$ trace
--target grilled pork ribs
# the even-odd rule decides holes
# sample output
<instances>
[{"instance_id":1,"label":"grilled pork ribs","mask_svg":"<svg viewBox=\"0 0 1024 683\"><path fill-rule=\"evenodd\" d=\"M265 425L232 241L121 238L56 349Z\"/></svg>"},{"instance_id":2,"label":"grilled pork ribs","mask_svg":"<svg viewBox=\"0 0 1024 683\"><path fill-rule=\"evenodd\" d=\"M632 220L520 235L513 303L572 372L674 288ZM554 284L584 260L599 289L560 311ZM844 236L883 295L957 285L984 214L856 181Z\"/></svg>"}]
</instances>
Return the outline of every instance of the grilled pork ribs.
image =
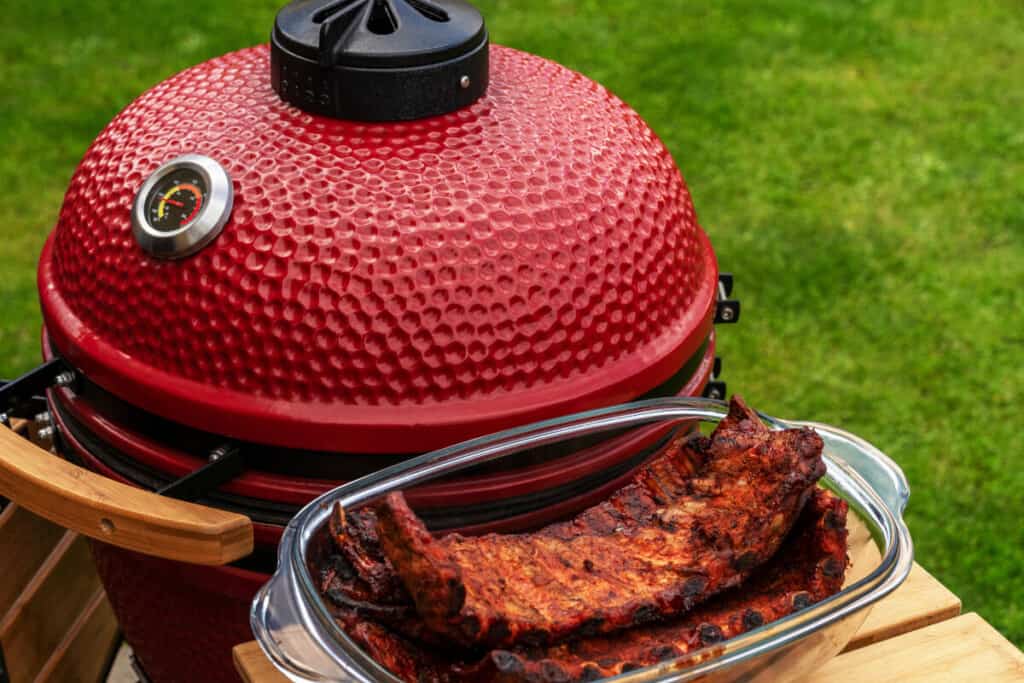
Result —
<instances>
[{"instance_id":1,"label":"grilled pork ribs","mask_svg":"<svg viewBox=\"0 0 1024 683\"><path fill-rule=\"evenodd\" d=\"M413 599L418 613L429 630L465 647L499 647L522 643L539 646L577 636L612 632L686 612L713 595L735 585L776 552L824 470L821 439L810 429L770 431L740 399L733 399L729 416L708 439L698 437L677 442L671 452L643 469L631 493L594 507L572 520L533 533L466 537L455 533L436 539L407 505L401 493L390 494L378 508L381 547Z\"/></svg>"},{"instance_id":2,"label":"grilled pork ribs","mask_svg":"<svg viewBox=\"0 0 1024 683\"><path fill-rule=\"evenodd\" d=\"M790 534L776 554L742 585L724 592L688 613L672 621L640 627L613 634L581 639L544 648L523 648L493 651L473 666L454 666L452 672L467 681L488 681L504 683L527 681L593 681L672 659L742 634L761 625L777 620L837 593L842 587L847 561L846 503L825 490L815 491Z\"/></svg>"},{"instance_id":3,"label":"grilled pork ribs","mask_svg":"<svg viewBox=\"0 0 1024 683\"><path fill-rule=\"evenodd\" d=\"M323 593L332 605L338 623L372 658L404 680L426 683L548 680L588 681L673 658L779 618L840 590L846 565L846 503L812 485L821 474L820 441L808 431L769 432L742 402L734 399L730 413L710 438L681 439L641 469L632 483L574 519L528 535L481 537L499 539L539 537L553 544L570 544L582 538L608 539L620 533L632 543L645 538L641 528L704 523L690 538L731 559L723 571L743 583L673 617L661 611L633 619L617 632L607 634L592 626L595 617L606 614L601 595L591 589L578 596L589 624L559 643L525 632L525 641L503 647L452 645L447 628L439 632L420 613L389 555L393 526L380 522L395 510L389 505L348 512L338 509L331 521L331 548L317 564ZM749 505L779 504L785 511L755 510L750 516L757 518L799 517L780 549L771 532L760 535L758 543L747 543L742 535L754 523L745 519L735 531L727 517L737 505L716 507L726 495L735 495ZM510 575L525 571L534 578L545 565L509 565L496 558L485 565L495 582L508 582ZM722 511L721 516L686 516L664 512L703 495L703 506L689 506L699 512L711 508ZM562 581L565 574L580 569L557 564L550 581ZM737 461L745 454L755 465L744 469ZM631 587L625 580L619 588L628 599ZM739 564L734 560L744 553L756 553ZM635 554L644 554L648 545L635 545ZM791 525L783 519L780 540ZM542 580L539 595L551 594ZM709 520L722 522L726 527L708 526ZM587 571L582 555L575 563Z\"/></svg>"},{"instance_id":4,"label":"grilled pork ribs","mask_svg":"<svg viewBox=\"0 0 1024 683\"><path fill-rule=\"evenodd\" d=\"M842 586L847 560L846 503L825 490L816 489L793 529L776 554L746 582L723 593L674 620L637 627L615 634L587 637L543 648L521 646L490 651L475 660L471 654L447 653L434 646L425 646L416 639L418 617L412 610L407 618L412 622L401 629L379 623L348 607L335 609L339 624L368 654L401 679L410 683L521 683L525 681L557 681L568 683L591 681L676 658L794 613L838 592Z\"/></svg>"}]
</instances>

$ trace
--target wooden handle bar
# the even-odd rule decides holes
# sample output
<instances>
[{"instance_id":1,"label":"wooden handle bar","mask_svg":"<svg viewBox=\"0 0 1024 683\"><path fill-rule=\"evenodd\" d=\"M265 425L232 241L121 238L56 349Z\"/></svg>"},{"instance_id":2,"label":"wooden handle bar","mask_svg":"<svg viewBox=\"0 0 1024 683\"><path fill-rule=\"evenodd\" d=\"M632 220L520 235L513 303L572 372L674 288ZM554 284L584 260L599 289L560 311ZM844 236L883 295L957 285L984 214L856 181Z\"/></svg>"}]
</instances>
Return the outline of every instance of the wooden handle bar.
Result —
<instances>
[{"instance_id":1,"label":"wooden handle bar","mask_svg":"<svg viewBox=\"0 0 1024 683\"><path fill-rule=\"evenodd\" d=\"M122 548L164 558L205 565L223 565L249 555L253 549L253 530L251 520L242 515L168 498L111 480L70 463L40 448L6 428L0 426L0 494L40 516L69 529Z\"/></svg>"}]
</instances>

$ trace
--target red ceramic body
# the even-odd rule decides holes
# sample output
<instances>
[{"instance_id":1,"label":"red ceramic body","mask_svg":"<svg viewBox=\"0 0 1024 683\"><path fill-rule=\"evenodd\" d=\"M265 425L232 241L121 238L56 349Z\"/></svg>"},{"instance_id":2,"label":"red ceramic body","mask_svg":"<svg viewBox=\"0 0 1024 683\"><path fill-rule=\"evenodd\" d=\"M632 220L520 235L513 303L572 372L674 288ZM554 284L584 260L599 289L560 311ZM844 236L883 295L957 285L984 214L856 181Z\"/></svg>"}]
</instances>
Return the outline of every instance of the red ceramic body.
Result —
<instances>
[{"instance_id":1,"label":"red ceramic body","mask_svg":"<svg viewBox=\"0 0 1024 683\"><path fill-rule=\"evenodd\" d=\"M265 574L232 567L210 567L185 564L148 556L93 541L91 547L97 570L126 640L130 643L141 666L153 683L242 683L234 668L231 650L236 645L253 640L248 618L252 600L257 590L270 578Z\"/></svg>"},{"instance_id":2,"label":"red ceramic body","mask_svg":"<svg viewBox=\"0 0 1024 683\"><path fill-rule=\"evenodd\" d=\"M669 152L637 113L592 80L540 57L493 45L489 94L472 106L445 116L399 124L367 125L313 116L280 102L269 84L266 46L233 53L189 69L150 90L126 108L93 142L70 183L57 226L40 259L39 286L45 323L55 348L93 381L131 403L176 422L227 436L296 448L365 453L420 452L530 421L631 400L667 380L707 338L712 324L717 276L714 254L696 219L689 193ZM236 204L222 235L195 256L178 261L158 261L141 250L132 237L129 208L142 182L162 163L184 153L202 153L222 163L233 179Z\"/></svg>"}]
</instances>

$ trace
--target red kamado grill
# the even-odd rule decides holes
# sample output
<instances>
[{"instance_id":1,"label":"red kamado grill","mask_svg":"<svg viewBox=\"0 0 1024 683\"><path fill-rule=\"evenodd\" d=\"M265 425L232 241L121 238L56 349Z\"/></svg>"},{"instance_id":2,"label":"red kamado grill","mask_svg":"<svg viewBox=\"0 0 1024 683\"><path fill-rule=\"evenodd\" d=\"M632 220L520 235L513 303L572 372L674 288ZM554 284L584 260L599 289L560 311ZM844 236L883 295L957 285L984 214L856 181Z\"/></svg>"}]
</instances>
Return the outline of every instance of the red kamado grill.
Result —
<instances>
[{"instance_id":1,"label":"red kamado grill","mask_svg":"<svg viewBox=\"0 0 1024 683\"><path fill-rule=\"evenodd\" d=\"M284 525L303 504L337 485L434 448L540 419L649 397L725 395L716 373L714 322L734 322L740 314L672 156L640 116L600 85L558 64L509 48L490 44L480 13L457 0L297 0L278 13L270 44L208 60L169 79L132 102L94 141L72 179L56 228L42 250L38 279L44 322L45 365L0 390L13 413L45 388L62 456L108 478L251 518L256 551L228 567L193 566L94 541L94 554L109 597L142 669L156 682L235 681L229 648L248 639L248 603L274 566L274 551ZM472 533L528 529L588 506L622 483L668 435L658 430L528 454L517 463L415 491L410 500L432 527Z\"/></svg>"}]
</instances>

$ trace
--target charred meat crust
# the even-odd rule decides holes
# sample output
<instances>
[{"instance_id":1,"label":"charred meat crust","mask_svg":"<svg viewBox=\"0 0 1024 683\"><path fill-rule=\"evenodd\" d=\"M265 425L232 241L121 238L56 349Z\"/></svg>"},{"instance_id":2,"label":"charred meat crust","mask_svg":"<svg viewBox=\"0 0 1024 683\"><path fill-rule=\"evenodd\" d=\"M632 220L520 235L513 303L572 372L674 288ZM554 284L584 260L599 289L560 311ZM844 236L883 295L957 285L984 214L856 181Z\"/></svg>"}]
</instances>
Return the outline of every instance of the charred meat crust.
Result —
<instances>
[{"instance_id":1,"label":"charred meat crust","mask_svg":"<svg viewBox=\"0 0 1024 683\"><path fill-rule=\"evenodd\" d=\"M333 589L351 601L374 603L380 605L409 605L409 596L390 563L381 550L376 513L372 508L363 508L355 511L347 512L337 505L328 521L330 533L340 554L333 562L334 574L324 573L322 590L326 592Z\"/></svg>"},{"instance_id":2,"label":"charred meat crust","mask_svg":"<svg viewBox=\"0 0 1024 683\"><path fill-rule=\"evenodd\" d=\"M641 627L608 636L587 638L543 649L494 650L471 669L456 669L466 680L510 682L531 680L577 682L615 676L633 668L653 665L731 638L805 608L838 592L842 586L847 560L846 503L825 490L817 490L778 553L741 586L726 592L672 622ZM829 516L845 521L838 526L827 521ZM505 673L515 659L515 676ZM841 572L830 571L835 567L843 567Z\"/></svg>"},{"instance_id":3,"label":"charred meat crust","mask_svg":"<svg viewBox=\"0 0 1024 683\"><path fill-rule=\"evenodd\" d=\"M641 471L632 485L572 520L530 534L433 537L398 492L389 496L377 507L381 548L409 592L427 629L463 647L497 647L521 644L540 647L588 633L608 633L684 613L716 593L737 584L776 552L824 469L821 439L810 429L770 431L740 399L733 398L729 415L708 439L683 439Z\"/></svg>"},{"instance_id":4,"label":"charred meat crust","mask_svg":"<svg viewBox=\"0 0 1024 683\"><path fill-rule=\"evenodd\" d=\"M329 528L336 552L326 560L319 572L321 591L337 620L347 623L353 620L369 620L417 641L431 643L438 642L434 635L425 629L422 620L417 617L412 601L390 563L380 549L377 518L372 508L364 508L347 513L337 505L329 519ZM372 628L365 633L373 634Z\"/></svg>"},{"instance_id":5,"label":"charred meat crust","mask_svg":"<svg viewBox=\"0 0 1024 683\"><path fill-rule=\"evenodd\" d=\"M521 683L525 681L593 681L682 656L706 646L738 635L805 608L838 592L844 579L825 570L826 565L847 566L846 503L820 488L813 493L792 531L775 555L742 585L721 594L687 614L669 622L642 626L609 636L592 636L548 647L521 647L495 650L471 663L443 655L435 648L427 648L380 625L346 612L338 617L339 624L377 661L408 683Z\"/></svg>"}]
</instances>

